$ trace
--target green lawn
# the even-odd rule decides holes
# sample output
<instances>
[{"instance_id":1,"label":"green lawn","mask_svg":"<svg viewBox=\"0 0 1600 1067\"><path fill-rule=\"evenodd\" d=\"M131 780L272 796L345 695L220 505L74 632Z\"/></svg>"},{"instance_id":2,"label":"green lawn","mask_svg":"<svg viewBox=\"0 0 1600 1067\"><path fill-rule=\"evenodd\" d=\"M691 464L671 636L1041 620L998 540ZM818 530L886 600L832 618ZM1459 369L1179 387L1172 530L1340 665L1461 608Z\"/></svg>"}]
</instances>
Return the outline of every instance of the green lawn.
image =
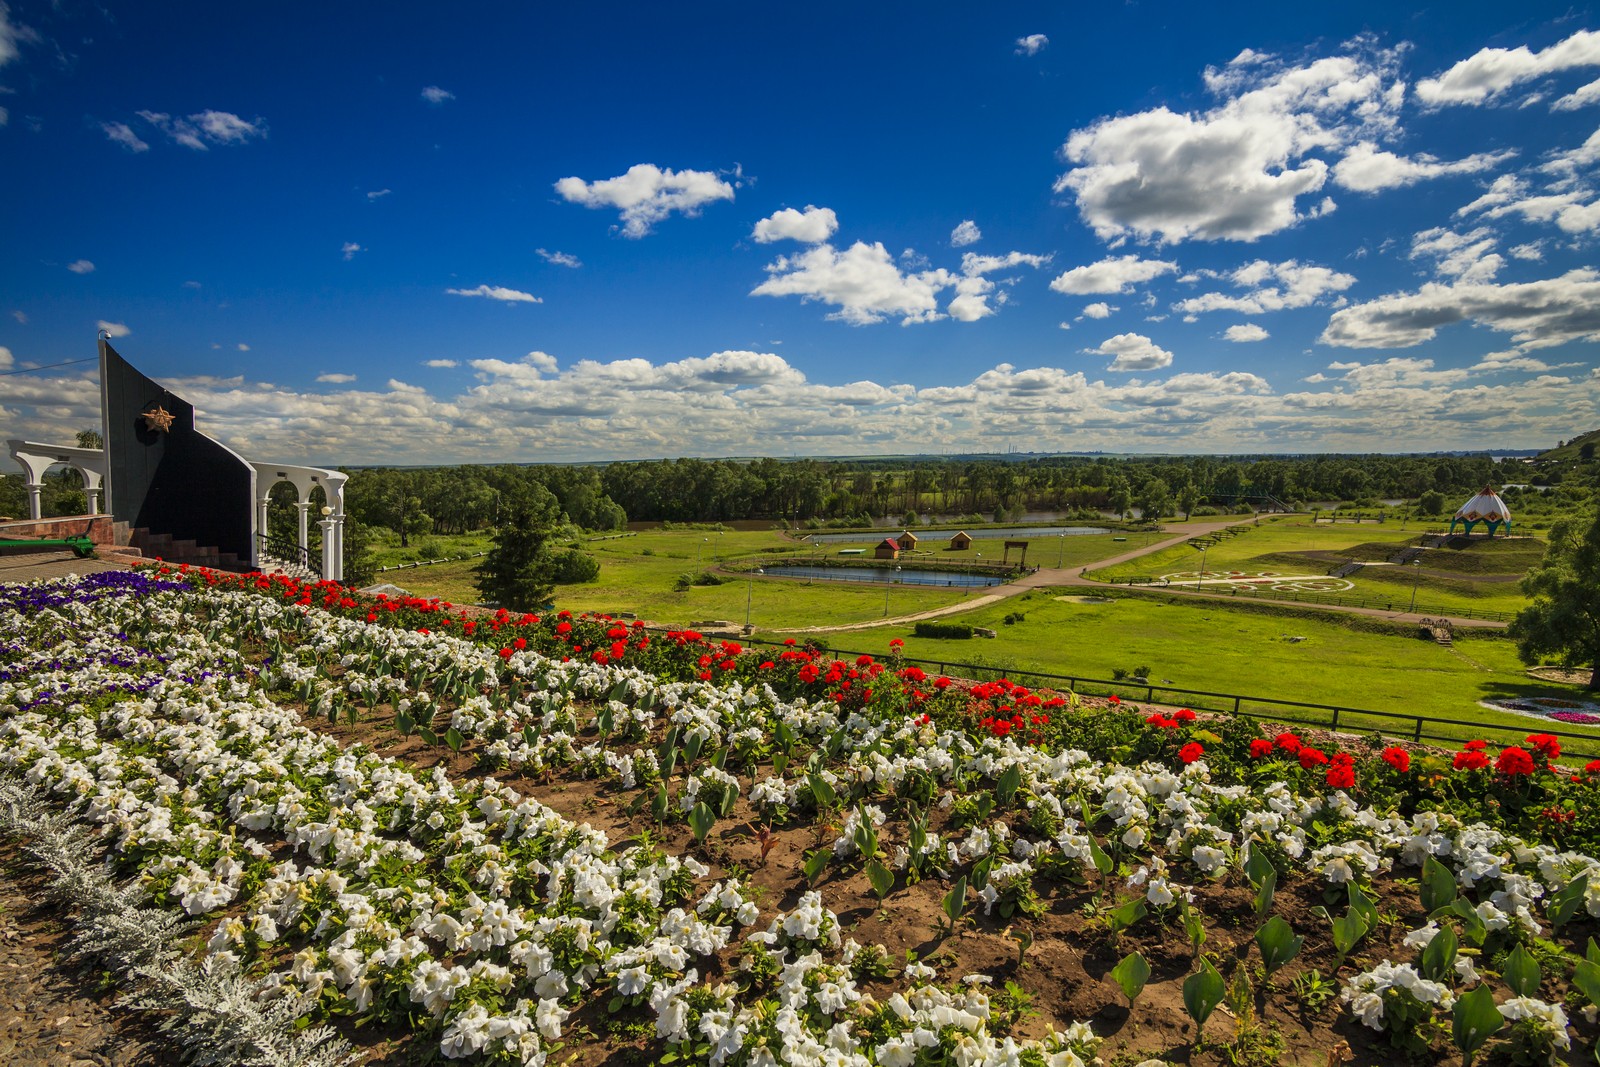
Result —
<instances>
[{"instance_id":1,"label":"green lawn","mask_svg":"<svg viewBox=\"0 0 1600 1067\"><path fill-rule=\"evenodd\" d=\"M941 640L917 638L905 625L837 635L832 643L842 649L882 652L891 638L904 638L907 657L974 663L1008 669L1109 679L1115 669L1149 668L1152 682L1180 688L1509 725L1529 731L1581 729L1493 711L1477 706L1480 698L1514 696L1573 696L1574 688L1540 683L1526 676L1511 641L1469 634L1450 649L1418 638L1355 630L1334 619L1283 617L1235 610L1228 606L1133 595L1096 605L1054 599L1085 590L1040 590L959 616L960 620L996 630L997 639ZM1454 736L1473 737L1472 728L1442 728ZM1378 728L1379 720L1354 721L1352 727ZM1026 619L1007 625L1003 617L1020 611ZM1129 685L1126 694L1143 699L1143 688ZM1600 750L1599 730L1592 748Z\"/></svg>"},{"instance_id":2,"label":"green lawn","mask_svg":"<svg viewBox=\"0 0 1600 1067\"><path fill-rule=\"evenodd\" d=\"M1322 575L1348 559L1361 560L1368 565L1346 578L1353 588L1335 595L1372 606L1408 609L1414 583L1418 589L1414 609L1425 614L1445 615L1470 612L1515 612L1527 604L1515 579L1542 557L1543 542L1528 540L1474 542L1467 549L1444 548L1428 550L1419 569L1387 563L1387 558L1423 531L1415 525L1365 523L1315 524L1305 516L1287 516L1262 521L1205 549L1203 560L1208 575L1229 571ZM1112 581L1135 577L1198 572L1202 562L1201 549L1186 543L1133 561L1091 572L1090 577Z\"/></svg>"}]
</instances>

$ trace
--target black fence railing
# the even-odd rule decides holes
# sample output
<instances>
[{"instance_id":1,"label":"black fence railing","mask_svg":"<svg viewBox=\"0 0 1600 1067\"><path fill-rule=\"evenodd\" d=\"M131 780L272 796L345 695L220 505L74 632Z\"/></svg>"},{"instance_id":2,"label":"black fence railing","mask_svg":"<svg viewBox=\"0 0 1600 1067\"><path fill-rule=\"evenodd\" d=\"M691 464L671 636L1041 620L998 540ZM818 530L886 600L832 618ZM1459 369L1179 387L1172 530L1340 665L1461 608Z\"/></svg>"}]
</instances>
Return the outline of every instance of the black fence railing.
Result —
<instances>
[{"instance_id":1,"label":"black fence railing","mask_svg":"<svg viewBox=\"0 0 1600 1067\"><path fill-rule=\"evenodd\" d=\"M320 561L315 559L309 549L303 548L296 542L257 533L258 552L284 562L301 566L321 577Z\"/></svg>"},{"instance_id":2,"label":"black fence railing","mask_svg":"<svg viewBox=\"0 0 1600 1067\"><path fill-rule=\"evenodd\" d=\"M1337 705L1190 689L1130 679L1112 680L958 662L952 660L903 657L902 662L950 675L986 681L1002 677L1047 688L1066 689L1085 696L1118 696L1122 699L1171 706L1186 706L1192 710L1234 714L1260 721L1354 733L1376 733L1390 739L1455 744L1465 740L1460 732L1439 733L1441 727L1467 727L1474 736L1503 745L1520 744L1529 733L1546 733L1562 739L1567 757L1600 758L1600 734L1556 729L1557 722L1529 718L1526 727L1478 721L1440 718ZM878 659L882 654L829 648L829 654L848 658L868 653ZM750 638L749 644L781 647L782 642Z\"/></svg>"}]
</instances>

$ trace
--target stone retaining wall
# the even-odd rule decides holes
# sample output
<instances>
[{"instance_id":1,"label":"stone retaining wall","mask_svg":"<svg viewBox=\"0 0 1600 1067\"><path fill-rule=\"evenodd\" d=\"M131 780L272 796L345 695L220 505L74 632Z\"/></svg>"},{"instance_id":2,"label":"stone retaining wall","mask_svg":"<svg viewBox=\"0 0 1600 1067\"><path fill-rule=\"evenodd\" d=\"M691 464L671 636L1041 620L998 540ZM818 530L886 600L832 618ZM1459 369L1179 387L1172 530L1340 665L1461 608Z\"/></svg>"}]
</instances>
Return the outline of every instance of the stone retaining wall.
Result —
<instances>
[{"instance_id":1,"label":"stone retaining wall","mask_svg":"<svg viewBox=\"0 0 1600 1067\"><path fill-rule=\"evenodd\" d=\"M81 536L87 536L95 545L113 545L113 534L111 516L101 515L62 516L36 520L15 520L0 522L0 539L52 539Z\"/></svg>"}]
</instances>

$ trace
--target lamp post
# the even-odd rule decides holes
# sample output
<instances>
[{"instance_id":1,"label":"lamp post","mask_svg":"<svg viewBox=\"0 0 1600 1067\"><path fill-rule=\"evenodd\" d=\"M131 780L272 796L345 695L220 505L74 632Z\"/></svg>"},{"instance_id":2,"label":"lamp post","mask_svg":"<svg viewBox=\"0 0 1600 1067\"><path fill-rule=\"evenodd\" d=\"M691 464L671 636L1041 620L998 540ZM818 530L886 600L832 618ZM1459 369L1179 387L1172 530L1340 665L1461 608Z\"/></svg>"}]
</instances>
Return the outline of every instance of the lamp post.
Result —
<instances>
[{"instance_id":1,"label":"lamp post","mask_svg":"<svg viewBox=\"0 0 1600 1067\"><path fill-rule=\"evenodd\" d=\"M1197 589L1203 586L1205 570L1205 560L1209 545L1202 546L1202 558L1200 568L1199 576L1197 580Z\"/></svg>"},{"instance_id":2,"label":"lamp post","mask_svg":"<svg viewBox=\"0 0 1600 1067\"><path fill-rule=\"evenodd\" d=\"M1420 559L1414 559L1412 562L1414 577L1413 589L1408 613L1414 612L1417 593L1420 580Z\"/></svg>"},{"instance_id":3,"label":"lamp post","mask_svg":"<svg viewBox=\"0 0 1600 1067\"><path fill-rule=\"evenodd\" d=\"M1060 548L1058 555L1058 570L1064 565L1064 553L1065 533L1063 531L1058 535Z\"/></svg>"},{"instance_id":4,"label":"lamp post","mask_svg":"<svg viewBox=\"0 0 1600 1067\"><path fill-rule=\"evenodd\" d=\"M894 582L898 581L898 577L892 577L889 584L886 586L884 615L886 618L889 613L890 595ZM898 576L902 569L898 564L894 568L894 575Z\"/></svg>"},{"instance_id":5,"label":"lamp post","mask_svg":"<svg viewBox=\"0 0 1600 1067\"><path fill-rule=\"evenodd\" d=\"M697 548L697 570L702 568L703 564L703 553L705 545L710 539L703 537Z\"/></svg>"}]
</instances>

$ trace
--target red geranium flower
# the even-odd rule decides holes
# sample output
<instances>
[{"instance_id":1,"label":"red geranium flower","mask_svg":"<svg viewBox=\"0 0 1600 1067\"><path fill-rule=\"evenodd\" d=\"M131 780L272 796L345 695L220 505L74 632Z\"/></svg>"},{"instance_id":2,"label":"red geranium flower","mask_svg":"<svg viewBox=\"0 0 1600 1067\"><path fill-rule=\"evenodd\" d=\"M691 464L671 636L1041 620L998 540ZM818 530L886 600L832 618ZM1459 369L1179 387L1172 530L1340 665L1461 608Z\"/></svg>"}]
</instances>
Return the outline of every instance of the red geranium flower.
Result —
<instances>
[{"instance_id":1,"label":"red geranium flower","mask_svg":"<svg viewBox=\"0 0 1600 1067\"><path fill-rule=\"evenodd\" d=\"M1531 754L1525 749L1515 746L1503 749L1495 763L1497 772L1510 777L1531 775L1535 769L1535 763Z\"/></svg>"},{"instance_id":2,"label":"red geranium flower","mask_svg":"<svg viewBox=\"0 0 1600 1067\"><path fill-rule=\"evenodd\" d=\"M1381 758L1398 772L1403 773L1409 771L1410 761L1409 752L1399 747L1388 747L1382 751Z\"/></svg>"},{"instance_id":3,"label":"red geranium flower","mask_svg":"<svg viewBox=\"0 0 1600 1067\"><path fill-rule=\"evenodd\" d=\"M1543 755L1547 761L1553 761L1560 758L1561 750L1559 739L1549 734L1531 734L1524 738L1526 742Z\"/></svg>"},{"instance_id":4,"label":"red geranium flower","mask_svg":"<svg viewBox=\"0 0 1600 1067\"><path fill-rule=\"evenodd\" d=\"M1468 751L1480 751L1486 748L1488 742L1481 740L1472 740L1465 743L1464 749Z\"/></svg>"},{"instance_id":5,"label":"red geranium flower","mask_svg":"<svg viewBox=\"0 0 1600 1067\"><path fill-rule=\"evenodd\" d=\"M1285 732L1278 734L1274 740L1277 747L1291 754L1297 753L1300 749L1301 745L1300 739L1292 733Z\"/></svg>"},{"instance_id":6,"label":"red geranium flower","mask_svg":"<svg viewBox=\"0 0 1600 1067\"><path fill-rule=\"evenodd\" d=\"M1119 697L1114 694L1108 698L1109 702L1114 705L1120 705L1121 702Z\"/></svg>"},{"instance_id":7,"label":"red geranium flower","mask_svg":"<svg viewBox=\"0 0 1600 1067\"><path fill-rule=\"evenodd\" d=\"M1187 708L1181 708L1173 714L1172 718L1179 722L1194 722L1196 718L1195 712Z\"/></svg>"},{"instance_id":8,"label":"red geranium flower","mask_svg":"<svg viewBox=\"0 0 1600 1067\"><path fill-rule=\"evenodd\" d=\"M1249 752L1252 759L1260 759L1270 754L1273 750L1273 742L1264 738L1259 738L1251 741Z\"/></svg>"},{"instance_id":9,"label":"red geranium flower","mask_svg":"<svg viewBox=\"0 0 1600 1067\"><path fill-rule=\"evenodd\" d=\"M1488 767L1490 760L1481 751L1474 749L1468 749L1456 754L1453 761L1453 768L1459 770L1476 770Z\"/></svg>"},{"instance_id":10,"label":"red geranium flower","mask_svg":"<svg viewBox=\"0 0 1600 1067\"><path fill-rule=\"evenodd\" d=\"M1330 767L1326 773L1325 778L1327 784L1330 788L1341 789L1348 789L1353 787L1355 783L1355 777L1353 766L1343 763L1339 763Z\"/></svg>"},{"instance_id":11,"label":"red geranium flower","mask_svg":"<svg viewBox=\"0 0 1600 1067\"><path fill-rule=\"evenodd\" d=\"M1312 746L1302 746L1299 750L1299 762L1303 768L1309 770L1315 766L1328 763L1328 759L1324 753Z\"/></svg>"},{"instance_id":12,"label":"red geranium flower","mask_svg":"<svg viewBox=\"0 0 1600 1067\"><path fill-rule=\"evenodd\" d=\"M1193 763L1204 755L1204 748L1200 743L1191 741L1183 746L1178 753L1180 760L1186 765Z\"/></svg>"}]
</instances>

